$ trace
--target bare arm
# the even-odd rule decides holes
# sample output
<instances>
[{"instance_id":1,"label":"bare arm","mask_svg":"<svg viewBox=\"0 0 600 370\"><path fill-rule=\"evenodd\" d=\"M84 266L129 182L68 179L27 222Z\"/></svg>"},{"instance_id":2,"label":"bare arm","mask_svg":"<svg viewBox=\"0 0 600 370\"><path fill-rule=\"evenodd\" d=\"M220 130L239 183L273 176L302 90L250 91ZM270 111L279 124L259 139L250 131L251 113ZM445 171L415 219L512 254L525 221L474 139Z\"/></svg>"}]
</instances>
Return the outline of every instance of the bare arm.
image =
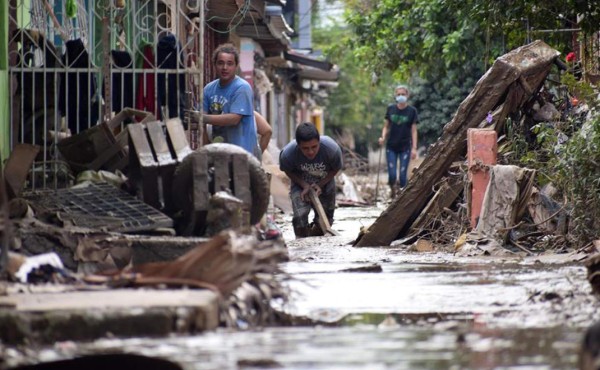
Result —
<instances>
[{"instance_id":1,"label":"bare arm","mask_svg":"<svg viewBox=\"0 0 600 370\"><path fill-rule=\"evenodd\" d=\"M209 124L216 126L234 126L238 124L242 120L242 115L234 113L225 113L221 114L203 114L203 122Z\"/></svg>"},{"instance_id":2,"label":"bare arm","mask_svg":"<svg viewBox=\"0 0 600 370\"><path fill-rule=\"evenodd\" d=\"M417 158L418 138L417 127L416 123L411 126L412 143L411 154L411 158L413 159Z\"/></svg>"},{"instance_id":3,"label":"bare arm","mask_svg":"<svg viewBox=\"0 0 600 370\"><path fill-rule=\"evenodd\" d=\"M260 136L259 141L259 145L262 152L264 152L268 146L270 140L272 135L272 128L264 117L259 113L255 111L254 114L255 119L257 128L257 132Z\"/></svg>"},{"instance_id":4,"label":"bare arm","mask_svg":"<svg viewBox=\"0 0 600 370\"><path fill-rule=\"evenodd\" d=\"M308 201L306 197L312 185L308 183L302 179L302 177L297 174L293 172L288 171L284 171L289 178L290 178L292 182L298 185L302 188L301 196L301 200Z\"/></svg>"},{"instance_id":5,"label":"bare arm","mask_svg":"<svg viewBox=\"0 0 600 370\"><path fill-rule=\"evenodd\" d=\"M203 124L209 124L217 126L234 126L238 124L241 120L243 116L239 114L234 113L214 114L209 114L205 113L203 114L199 111L189 111L190 119L195 122L200 122L201 118Z\"/></svg>"}]
</instances>

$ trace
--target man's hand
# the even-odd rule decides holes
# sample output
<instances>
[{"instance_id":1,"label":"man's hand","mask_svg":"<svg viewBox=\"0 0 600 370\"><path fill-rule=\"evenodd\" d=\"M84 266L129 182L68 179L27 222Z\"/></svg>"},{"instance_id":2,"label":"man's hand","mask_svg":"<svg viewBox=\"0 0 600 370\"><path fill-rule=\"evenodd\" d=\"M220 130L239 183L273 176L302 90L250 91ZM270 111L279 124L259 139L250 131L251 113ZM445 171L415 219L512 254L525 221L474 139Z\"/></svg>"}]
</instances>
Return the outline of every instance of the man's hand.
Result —
<instances>
[{"instance_id":1,"label":"man's hand","mask_svg":"<svg viewBox=\"0 0 600 370\"><path fill-rule=\"evenodd\" d=\"M316 196L321 196L319 195L323 192L322 191L319 185L315 183L311 185L311 189L315 192Z\"/></svg>"},{"instance_id":2,"label":"man's hand","mask_svg":"<svg viewBox=\"0 0 600 370\"><path fill-rule=\"evenodd\" d=\"M187 122L196 123L200 123L200 112L195 110L190 110L186 109L184 112L184 120Z\"/></svg>"},{"instance_id":3,"label":"man's hand","mask_svg":"<svg viewBox=\"0 0 600 370\"><path fill-rule=\"evenodd\" d=\"M380 146L384 146L383 145L385 141L383 137L379 137L378 142Z\"/></svg>"},{"instance_id":4,"label":"man's hand","mask_svg":"<svg viewBox=\"0 0 600 370\"><path fill-rule=\"evenodd\" d=\"M322 191L319 185L315 183L316 184L307 184L303 189L301 193L301 199L306 202L310 202L309 193L310 191L314 191L317 196L319 196L322 192Z\"/></svg>"},{"instance_id":5,"label":"man's hand","mask_svg":"<svg viewBox=\"0 0 600 370\"><path fill-rule=\"evenodd\" d=\"M304 202L308 202L310 201L308 197L308 195L311 189L311 187L308 183L307 185L303 187L302 191L300 196L301 198Z\"/></svg>"}]
</instances>

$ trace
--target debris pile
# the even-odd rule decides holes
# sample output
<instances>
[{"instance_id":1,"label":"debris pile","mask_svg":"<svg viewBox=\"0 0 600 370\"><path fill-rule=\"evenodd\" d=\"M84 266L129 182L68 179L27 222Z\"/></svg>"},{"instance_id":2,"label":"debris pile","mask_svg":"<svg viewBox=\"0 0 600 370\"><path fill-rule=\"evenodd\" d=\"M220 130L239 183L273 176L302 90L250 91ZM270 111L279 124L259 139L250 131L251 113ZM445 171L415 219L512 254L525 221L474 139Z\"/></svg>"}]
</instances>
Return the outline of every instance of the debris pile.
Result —
<instances>
[{"instance_id":1,"label":"debris pile","mask_svg":"<svg viewBox=\"0 0 600 370\"><path fill-rule=\"evenodd\" d=\"M563 199L557 201L551 183L537 181L545 175L534 168L522 167L513 152L516 140L521 140L531 146L537 145L533 126L539 123L578 119L583 120L589 115L587 108L581 104L575 108L568 99L550 93L548 77L556 67L560 72L565 67L558 58L560 53L541 41L535 41L498 58L459 107L453 119L447 123L440 138L430 149L408 185L369 228L362 231L355 241L355 246L377 246L405 244L412 245L421 240L430 241L436 248L464 255L535 255L547 252L594 252L593 242L584 246L575 244L569 236L569 219L572 207ZM494 133L494 147L472 142L471 133L475 130ZM490 163L478 156L477 149L494 153ZM477 203L476 197L483 198Z\"/></svg>"},{"instance_id":2,"label":"debris pile","mask_svg":"<svg viewBox=\"0 0 600 370\"><path fill-rule=\"evenodd\" d=\"M2 241L0 268L2 279L12 284L42 284L69 285L69 289L92 289L107 290L132 287L209 289L219 297L221 325L232 326L264 325L276 321L276 313L272 305L274 299L284 303L287 295L277 263L287 260L287 249L280 233L270 229L258 230L256 226L265 216L269 199L269 178L257 160L241 148L228 144L209 144L196 151L190 150L181 121L177 118L160 123L149 113L126 108L113 119L61 141L59 147L63 164L70 174L50 185L34 177L31 172L41 148L33 145L18 144L0 173L7 177L0 180L0 234ZM39 178L46 179L49 169L44 167Z\"/></svg>"}]
</instances>

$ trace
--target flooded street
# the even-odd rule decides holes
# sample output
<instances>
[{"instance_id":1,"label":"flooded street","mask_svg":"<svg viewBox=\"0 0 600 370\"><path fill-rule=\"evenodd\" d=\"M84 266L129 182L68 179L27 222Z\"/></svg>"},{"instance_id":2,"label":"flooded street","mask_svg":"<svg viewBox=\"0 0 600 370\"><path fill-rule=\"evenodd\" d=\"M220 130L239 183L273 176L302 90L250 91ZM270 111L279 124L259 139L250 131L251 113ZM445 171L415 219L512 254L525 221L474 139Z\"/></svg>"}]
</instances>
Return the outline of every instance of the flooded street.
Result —
<instances>
[{"instance_id":1,"label":"flooded street","mask_svg":"<svg viewBox=\"0 0 600 370\"><path fill-rule=\"evenodd\" d=\"M597 299L593 296L582 264L546 264L533 257L525 259L507 258L455 257L448 253L419 253L400 248L354 248L349 244L356 236L361 225L368 226L381 210L379 208L338 208L333 228L342 236L294 240L288 218L281 224L290 254L290 262L284 263L284 270L293 278L290 282L291 301L281 308L303 324L315 320L315 324L241 331L221 330L195 336L163 339L106 339L80 345L62 342L28 355L44 361L72 356L76 354L123 351L163 357L182 364L185 369L247 369L256 368L313 369L576 369L578 347L585 328L599 318ZM17 360L22 354L8 352L9 359ZM357 272L359 267L371 267L365 272Z\"/></svg>"}]
</instances>

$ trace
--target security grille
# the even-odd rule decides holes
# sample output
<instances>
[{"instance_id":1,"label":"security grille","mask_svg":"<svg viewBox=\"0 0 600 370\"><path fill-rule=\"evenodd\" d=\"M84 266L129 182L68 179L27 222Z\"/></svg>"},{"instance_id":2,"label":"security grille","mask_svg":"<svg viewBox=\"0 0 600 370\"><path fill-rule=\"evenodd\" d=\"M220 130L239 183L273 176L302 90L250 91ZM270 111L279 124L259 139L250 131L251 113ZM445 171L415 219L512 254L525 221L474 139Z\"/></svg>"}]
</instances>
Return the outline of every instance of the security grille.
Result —
<instances>
[{"instance_id":1,"label":"security grille","mask_svg":"<svg viewBox=\"0 0 600 370\"><path fill-rule=\"evenodd\" d=\"M11 147L18 143L36 144L43 148L36 165L48 174L32 177L31 188L58 188L62 182L56 180L55 167L51 163L62 160L56 142L67 136L77 134L109 119L127 106L150 112L159 120L175 117L184 118L184 110L188 104L198 105L203 79L199 62L199 1L155 0L9 0L9 57L11 120Z\"/></svg>"}]
</instances>

